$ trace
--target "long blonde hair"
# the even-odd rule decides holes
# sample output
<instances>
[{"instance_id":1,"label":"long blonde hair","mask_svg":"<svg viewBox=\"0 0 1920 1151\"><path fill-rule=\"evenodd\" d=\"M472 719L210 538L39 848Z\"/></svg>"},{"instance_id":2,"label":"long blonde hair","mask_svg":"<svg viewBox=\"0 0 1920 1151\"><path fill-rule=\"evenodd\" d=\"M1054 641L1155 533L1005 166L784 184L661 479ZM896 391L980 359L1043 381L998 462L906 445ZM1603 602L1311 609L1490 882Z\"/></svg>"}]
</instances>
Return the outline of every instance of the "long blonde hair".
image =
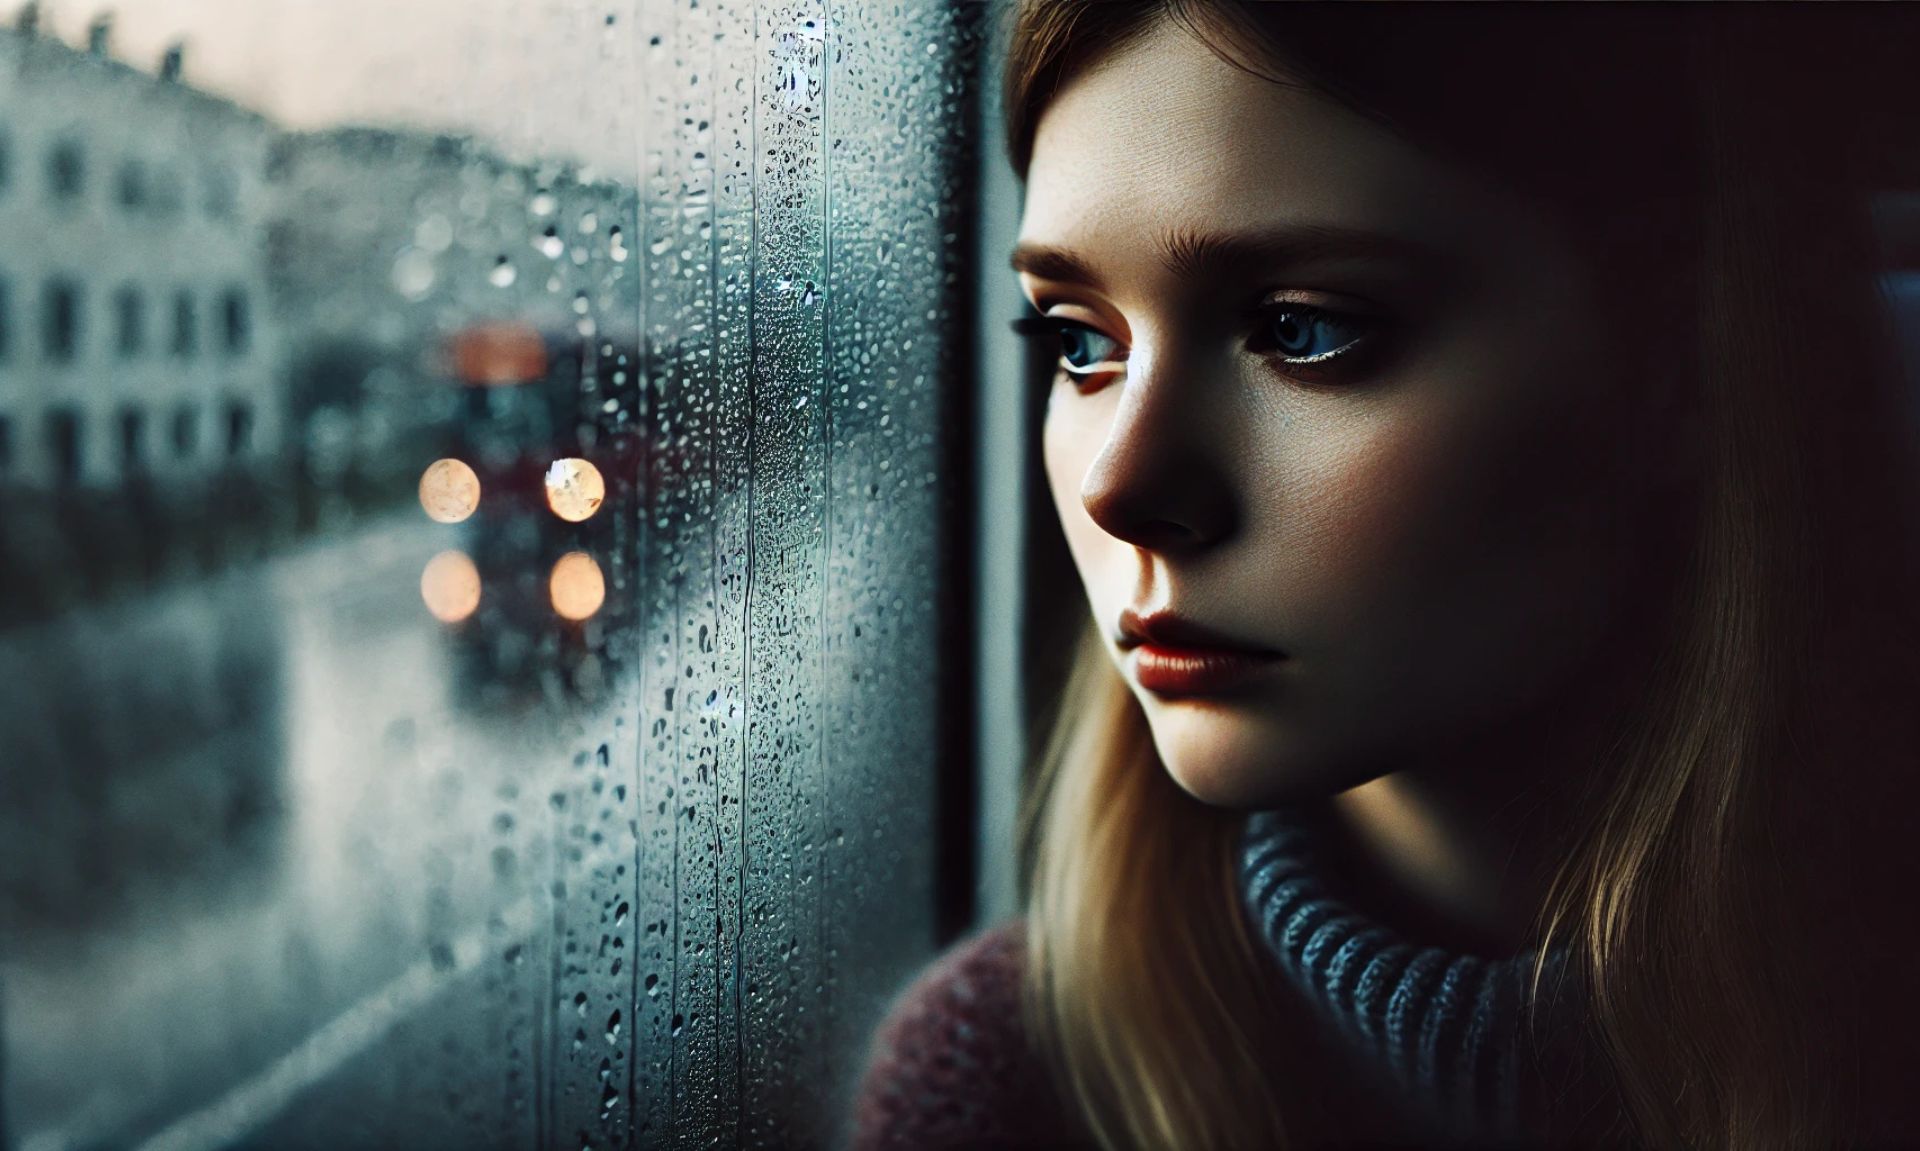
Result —
<instances>
[{"instance_id":1,"label":"long blonde hair","mask_svg":"<svg viewBox=\"0 0 1920 1151\"><path fill-rule=\"evenodd\" d=\"M1539 915L1539 942L1569 942L1589 989L1588 1018L1623 1106L1614 1135L1662 1145L1781 1148L1830 1141L1849 1131L1843 1065L1862 1007L1843 998L1848 976L1824 970L1848 953L1861 923L1838 919L1818 938L1804 919L1819 893L1807 870L1844 885L1887 860L1840 857L1865 806L1890 800L1873 767L1920 747L1896 700L1914 685L1910 476L1901 463L1910 458L1868 270L1872 263L1847 181L1786 171L1776 156L1782 103L1764 95L1782 38L1710 23L1692 60L1710 73L1698 93L1691 158L1702 165L1688 274L1673 279L1695 391L1699 469L1684 494L1686 537L1666 640L1637 710L1623 722L1613 757ZM1277 1147L1299 1139L1284 1073L1288 1019L1238 905L1232 854L1244 817L1190 799L1159 765L1141 712L1090 634L1061 696L1058 722L1031 781L1026 818L1029 1023L1091 1134L1107 1149ZM1039 112L1064 81L1165 14L1253 44L1345 98L1351 76L1337 60L1316 75L1293 5L1281 33L1242 13L1160 2L1038 0L1019 10L1006 78L1010 141L1023 174ZM1817 240L1792 239L1808 218L1827 222ZM1475 64L1420 44L1465 73ZM1327 27L1368 16L1315 15Z\"/></svg>"}]
</instances>

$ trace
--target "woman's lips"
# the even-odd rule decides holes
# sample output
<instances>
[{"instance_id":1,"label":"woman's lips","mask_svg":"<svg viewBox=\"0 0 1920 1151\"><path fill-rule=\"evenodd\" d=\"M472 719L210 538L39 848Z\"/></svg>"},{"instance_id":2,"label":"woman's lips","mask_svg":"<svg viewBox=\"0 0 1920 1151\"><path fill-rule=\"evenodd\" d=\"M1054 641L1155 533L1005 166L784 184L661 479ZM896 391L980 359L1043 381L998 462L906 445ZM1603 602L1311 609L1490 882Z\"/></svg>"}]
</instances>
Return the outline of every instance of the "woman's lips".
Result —
<instances>
[{"instance_id":1,"label":"woman's lips","mask_svg":"<svg viewBox=\"0 0 1920 1151\"><path fill-rule=\"evenodd\" d=\"M1119 623L1118 645L1126 652L1134 679L1143 689L1170 696L1205 695L1227 691L1284 659L1284 653L1245 645L1232 638L1166 611L1143 615L1130 609L1122 612Z\"/></svg>"},{"instance_id":2,"label":"woman's lips","mask_svg":"<svg viewBox=\"0 0 1920 1151\"><path fill-rule=\"evenodd\" d=\"M1279 654L1231 648L1179 648L1145 643L1132 648L1129 657L1133 675L1140 688L1163 695L1176 696L1208 695L1227 691L1281 661Z\"/></svg>"}]
</instances>

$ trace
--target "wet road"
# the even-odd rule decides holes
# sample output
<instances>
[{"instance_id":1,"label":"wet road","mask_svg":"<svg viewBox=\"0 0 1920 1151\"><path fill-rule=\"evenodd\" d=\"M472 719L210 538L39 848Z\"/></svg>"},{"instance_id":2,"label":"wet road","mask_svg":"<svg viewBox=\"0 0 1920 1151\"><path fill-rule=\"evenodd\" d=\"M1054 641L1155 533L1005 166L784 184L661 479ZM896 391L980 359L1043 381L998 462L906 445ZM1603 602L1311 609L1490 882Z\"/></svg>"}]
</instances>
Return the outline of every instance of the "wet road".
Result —
<instances>
[{"instance_id":1,"label":"wet road","mask_svg":"<svg viewBox=\"0 0 1920 1151\"><path fill-rule=\"evenodd\" d=\"M480 703L445 634L421 603L421 570L460 536L411 510L243 568L0 635L0 783L22 833L5 852L7 932L0 968L4 1144L26 1151L100 1147L336 1146L376 1129L418 1145L525 1144L540 1077L518 1063L540 1021L539 941L556 790L605 736L613 704L569 697ZM345 1077L356 1087L320 1095L355 1101L356 1115L317 1105L315 1085ZM443 1099L411 1096L414 1081L493 1086Z\"/></svg>"}]
</instances>

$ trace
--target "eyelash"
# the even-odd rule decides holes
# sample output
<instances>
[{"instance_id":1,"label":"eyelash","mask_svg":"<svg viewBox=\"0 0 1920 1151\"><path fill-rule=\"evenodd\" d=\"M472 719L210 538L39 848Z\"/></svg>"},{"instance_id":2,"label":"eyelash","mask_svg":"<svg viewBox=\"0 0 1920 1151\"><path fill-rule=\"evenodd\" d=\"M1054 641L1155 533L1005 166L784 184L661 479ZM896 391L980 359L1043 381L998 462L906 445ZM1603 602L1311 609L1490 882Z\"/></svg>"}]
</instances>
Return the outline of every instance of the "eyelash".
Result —
<instances>
[{"instance_id":1,"label":"eyelash","mask_svg":"<svg viewBox=\"0 0 1920 1151\"><path fill-rule=\"evenodd\" d=\"M1271 326L1284 316L1359 330L1359 334L1333 350L1302 357L1278 355L1269 350L1259 352L1285 367L1283 373L1308 382L1320 382L1347 364L1334 362L1343 361L1364 346L1373 343L1380 321L1376 317L1288 301L1256 305L1243 316L1243 322L1252 327L1255 340L1269 339ZM1013 330L1028 339L1048 337L1058 340L1070 331L1085 330L1107 338L1090 325L1061 317L1045 315L1027 315L1012 321ZM1077 371L1061 362L1055 375L1065 374L1079 386L1103 373L1095 371Z\"/></svg>"}]
</instances>

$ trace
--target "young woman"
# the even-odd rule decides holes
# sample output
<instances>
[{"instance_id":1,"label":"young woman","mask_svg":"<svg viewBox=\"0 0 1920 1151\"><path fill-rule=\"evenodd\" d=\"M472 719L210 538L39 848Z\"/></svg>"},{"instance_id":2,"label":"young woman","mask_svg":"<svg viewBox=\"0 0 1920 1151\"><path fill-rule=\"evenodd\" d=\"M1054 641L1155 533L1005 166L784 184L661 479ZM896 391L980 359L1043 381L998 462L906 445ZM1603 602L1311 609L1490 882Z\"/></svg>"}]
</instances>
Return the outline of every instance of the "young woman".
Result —
<instances>
[{"instance_id":1,"label":"young woman","mask_svg":"<svg viewBox=\"0 0 1920 1151\"><path fill-rule=\"evenodd\" d=\"M855 1112L858 1146L1284 1147L1370 1142L1785 1147L1907 1143L1920 1135L1906 1085L1920 1073L1910 826L1917 753L1913 418L1890 361L1867 220L1862 108L1861 13L1613 7L1373 7L1043 0L1018 10L1006 81L1011 150L1027 190L1015 268L1058 362L1041 447L1056 510L1090 610L1085 644L1034 788L1028 913L954 950L905 993L879 1034Z\"/></svg>"}]
</instances>

